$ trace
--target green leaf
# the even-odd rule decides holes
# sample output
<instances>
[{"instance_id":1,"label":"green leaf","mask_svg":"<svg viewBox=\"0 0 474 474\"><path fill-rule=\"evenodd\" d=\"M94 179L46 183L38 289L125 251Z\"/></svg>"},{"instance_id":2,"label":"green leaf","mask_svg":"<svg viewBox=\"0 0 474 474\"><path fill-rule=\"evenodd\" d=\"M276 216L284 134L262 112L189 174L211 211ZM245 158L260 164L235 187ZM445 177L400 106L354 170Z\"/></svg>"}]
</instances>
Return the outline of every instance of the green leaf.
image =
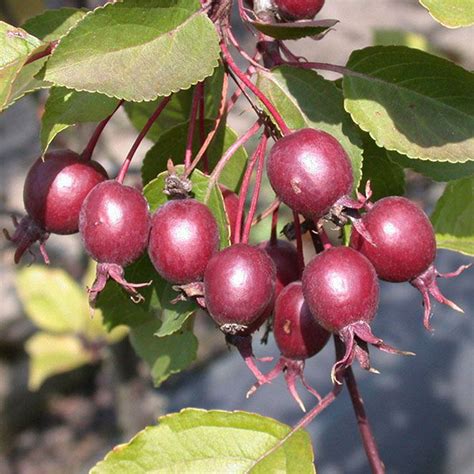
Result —
<instances>
[{"instance_id":1,"label":"green leaf","mask_svg":"<svg viewBox=\"0 0 474 474\"><path fill-rule=\"evenodd\" d=\"M6 109L25 95L34 91L51 87L51 83L40 79L35 78L46 62L48 58L44 58L38 59L22 67L12 84L4 103L0 110Z\"/></svg>"},{"instance_id":2,"label":"green leaf","mask_svg":"<svg viewBox=\"0 0 474 474\"><path fill-rule=\"evenodd\" d=\"M92 353L86 350L77 337L70 335L61 335L38 332L29 338L25 345L25 349L29 356L29 371L28 386L30 390L37 390L47 378L54 375L70 371L83 365L95 361Z\"/></svg>"},{"instance_id":3,"label":"green leaf","mask_svg":"<svg viewBox=\"0 0 474 474\"><path fill-rule=\"evenodd\" d=\"M373 137L379 146L407 155L412 158L434 161L463 162L474 159L474 76L469 72L446 60L421 51L400 46L376 46L353 52L347 65L354 73L345 76L343 82L346 108L356 123Z\"/></svg>"},{"instance_id":4,"label":"green leaf","mask_svg":"<svg viewBox=\"0 0 474 474\"><path fill-rule=\"evenodd\" d=\"M442 196L438 201L435 209L431 217L432 222L435 230L437 243L438 247L449 249L469 255L474 256L474 177L470 177L448 183Z\"/></svg>"},{"instance_id":5,"label":"green leaf","mask_svg":"<svg viewBox=\"0 0 474 474\"><path fill-rule=\"evenodd\" d=\"M453 28L469 26L474 24L474 9L472 0L420 0L420 2L430 13L435 20L447 27Z\"/></svg>"},{"instance_id":6,"label":"green leaf","mask_svg":"<svg viewBox=\"0 0 474 474\"><path fill-rule=\"evenodd\" d=\"M250 21L249 23L261 32L268 36L281 40L294 40L306 37L316 37L326 33L339 22L336 20L320 20L316 21L310 20L302 20L304 21L280 23L272 23L257 21Z\"/></svg>"},{"instance_id":7,"label":"green leaf","mask_svg":"<svg viewBox=\"0 0 474 474\"><path fill-rule=\"evenodd\" d=\"M205 13L199 12L200 4L198 0L128 0L106 5L85 16L61 41L47 64L45 78L53 83L81 91L98 92L109 96L137 102L152 100L160 96L165 96L182 89L186 89L211 75L218 64L219 54L219 41L214 25Z\"/></svg>"},{"instance_id":8,"label":"green leaf","mask_svg":"<svg viewBox=\"0 0 474 474\"><path fill-rule=\"evenodd\" d=\"M360 192L365 193L365 183L370 180L373 196L372 200L377 200L386 196L397 195L403 195L405 191L405 175L402 167L394 162L390 158L390 152L382 148L378 147L368 134L365 134L364 139L363 167L362 170L362 180L359 188Z\"/></svg>"},{"instance_id":9,"label":"green leaf","mask_svg":"<svg viewBox=\"0 0 474 474\"><path fill-rule=\"evenodd\" d=\"M97 122L102 120L112 113L118 104L118 100L96 93L78 92L61 87L52 88L48 99L45 105L45 111L42 118L41 131L41 144L43 152L46 151L53 140L58 134L66 129L79 123L93 122Z\"/></svg>"},{"instance_id":10,"label":"green leaf","mask_svg":"<svg viewBox=\"0 0 474 474\"><path fill-rule=\"evenodd\" d=\"M168 130L161 135L154 146L148 151L143 162L142 170L142 180L144 184L148 183L167 168L167 160L170 159L175 163L183 162L185 152L189 122L185 122ZM220 177L220 183L233 191L238 191L246 167L248 156L244 147L240 147L231 158L224 169ZM223 123L219 128L210 145L207 152L208 162L210 172L212 170L224 153L238 138L237 134ZM195 133L193 145L193 157L197 154L201 144L199 135ZM213 128L214 122L206 119L205 124L206 135Z\"/></svg>"},{"instance_id":11,"label":"green leaf","mask_svg":"<svg viewBox=\"0 0 474 474\"><path fill-rule=\"evenodd\" d=\"M102 313L105 326L109 331L118 326L125 325L132 328L147 322L155 317L153 312L161 308L160 299L167 282L158 275L148 257L145 253L139 260L129 266L125 270L125 277L127 281L134 283L143 283L148 281L152 281L151 285L139 289L140 294L144 297L144 301L138 303L134 303L126 292L113 280L109 280L105 288L98 296L96 307L100 309Z\"/></svg>"},{"instance_id":12,"label":"green leaf","mask_svg":"<svg viewBox=\"0 0 474 474\"><path fill-rule=\"evenodd\" d=\"M0 111L8 104L12 103L12 90L14 82L28 58L33 55L40 52L48 46L40 40L30 35L25 31L19 28L14 27L4 22L0 22Z\"/></svg>"},{"instance_id":13,"label":"green leaf","mask_svg":"<svg viewBox=\"0 0 474 474\"><path fill-rule=\"evenodd\" d=\"M168 336L180 330L191 315L196 311L197 307L196 303L190 299L173 303L172 302L178 295L178 293L172 289L172 285L168 284L164 289L161 298L162 309L161 318L162 323L155 334L158 337Z\"/></svg>"},{"instance_id":14,"label":"green leaf","mask_svg":"<svg viewBox=\"0 0 474 474\"><path fill-rule=\"evenodd\" d=\"M155 142L162 133L175 126L184 122L188 122L191 111L194 87L189 89L180 91L174 94L166 107L154 123L147 134L147 138ZM205 101L204 102L205 118L214 119L217 117L222 92L224 69L221 63L211 76L205 79L204 86ZM142 130L145 124L156 108L161 100L161 99L155 101L138 103L134 102L125 103L125 110L131 122L137 130ZM198 129L195 134L199 134Z\"/></svg>"},{"instance_id":15,"label":"green leaf","mask_svg":"<svg viewBox=\"0 0 474 474\"><path fill-rule=\"evenodd\" d=\"M387 151L387 155L391 161L402 167L412 169L412 170L436 181L444 182L458 179L474 175L474 161L470 161L463 163L435 162L412 159L404 155L401 155L393 151Z\"/></svg>"},{"instance_id":16,"label":"green leaf","mask_svg":"<svg viewBox=\"0 0 474 474\"><path fill-rule=\"evenodd\" d=\"M220 234L221 249L229 245L229 226L223 200L222 194L219 188L216 186L212 188L208 202L206 203L213 214L217 222ZM167 202L170 198L163 192L165 185L165 180L169 172L163 172L156 178L148 183L143 190L144 195L148 202L150 207L150 211L153 212L160 206ZM192 197L201 202L205 202L209 181L209 177L200 171L195 169L190 177L193 185L192 190ZM179 175L184 173L184 165L178 165L175 172Z\"/></svg>"},{"instance_id":17,"label":"green leaf","mask_svg":"<svg viewBox=\"0 0 474 474\"><path fill-rule=\"evenodd\" d=\"M69 8L61 8L59 9L47 10L41 14L29 19L21 27L31 34L41 39L46 42L50 42L61 38L87 14L87 10L83 9Z\"/></svg>"},{"instance_id":18,"label":"green leaf","mask_svg":"<svg viewBox=\"0 0 474 474\"><path fill-rule=\"evenodd\" d=\"M355 189L357 188L361 175L362 160L361 139L358 131L352 122L349 115L344 111L342 92L330 81L324 79L315 72L286 66L275 68L271 73L259 71L258 76L258 85L280 112L290 129L298 129L309 127L320 129L329 133L339 140L351 159L353 169Z\"/></svg>"},{"instance_id":19,"label":"green leaf","mask_svg":"<svg viewBox=\"0 0 474 474\"><path fill-rule=\"evenodd\" d=\"M130 333L130 339L131 343L138 355L146 361L150 368L153 381L155 386L159 386L164 381L171 375L181 371L188 367L196 358L198 342L196 338L189 329L183 329L179 332L165 337L159 338L155 336L161 324L157 318L142 325L137 326L132 329Z\"/></svg>"},{"instance_id":20,"label":"green leaf","mask_svg":"<svg viewBox=\"0 0 474 474\"><path fill-rule=\"evenodd\" d=\"M29 318L40 328L46 331L61 333L68 332L79 333L84 327L86 319L89 315L86 295L76 282L64 270L48 268L38 265L34 265L18 270L16 284L20 299Z\"/></svg>"},{"instance_id":21,"label":"green leaf","mask_svg":"<svg viewBox=\"0 0 474 474\"><path fill-rule=\"evenodd\" d=\"M214 410L210 411L188 408L176 414L167 415L159 419L159 425L148 427L139 433L128 443L117 446L100 462L91 470L91 474L136 474L145 472L204 473L277 473L298 474L315 473L310 436L305 431L298 431L284 443L282 447L261 461L258 460L290 431L290 427L270 418L255 414L240 411L230 412Z\"/></svg>"}]
</instances>

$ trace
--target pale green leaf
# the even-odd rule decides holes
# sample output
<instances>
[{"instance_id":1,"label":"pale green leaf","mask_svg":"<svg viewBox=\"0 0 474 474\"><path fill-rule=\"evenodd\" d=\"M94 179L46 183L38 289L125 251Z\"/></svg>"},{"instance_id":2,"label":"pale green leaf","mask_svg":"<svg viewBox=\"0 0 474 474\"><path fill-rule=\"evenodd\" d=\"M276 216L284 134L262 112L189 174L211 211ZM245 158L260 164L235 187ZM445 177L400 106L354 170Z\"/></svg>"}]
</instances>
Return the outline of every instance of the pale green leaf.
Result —
<instances>
[{"instance_id":1,"label":"pale green leaf","mask_svg":"<svg viewBox=\"0 0 474 474\"><path fill-rule=\"evenodd\" d=\"M0 22L0 110L12 102L12 88L14 82L28 58L33 55L40 52L48 46L44 43L22 29L14 27L4 22Z\"/></svg>"},{"instance_id":2,"label":"pale green leaf","mask_svg":"<svg viewBox=\"0 0 474 474\"><path fill-rule=\"evenodd\" d=\"M94 122L100 121L110 115L116 107L118 102L117 100L101 94L84 92L79 92L61 87L53 87L45 105L45 109L41 123L41 141L42 151L45 152L53 140L58 134L66 129L79 123Z\"/></svg>"},{"instance_id":3,"label":"pale green leaf","mask_svg":"<svg viewBox=\"0 0 474 474\"><path fill-rule=\"evenodd\" d=\"M158 386L173 374L181 371L187 368L196 358L198 343L197 339L189 329L185 328L171 335L160 338L154 335L159 329L161 322L155 318L155 319L133 328L130 333L130 340L132 345L139 356L146 361L150 369L153 382L155 386Z\"/></svg>"},{"instance_id":4,"label":"pale green leaf","mask_svg":"<svg viewBox=\"0 0 474 474\"><path fill-rule=\"evenodd\" d=\"M260 457L273 447L290 431L290 427L270 418L255 414L240 411L230 412L214 410L210 411L187 408L176 414L167 415L159 419L159 425L148 427L139 433L128 443L117 446L100 462L92 469L91 474L142 474L142 472L192 474L203 473L264 474L275 473L298 474L307 474L316 472L313 463L314 456L309 435L303 431L298 431L273 453L259 462Z\"/></svg>"},{"instance_id":5,"label":"pale green leaf","mask_svg":"<svg viewBox=\"0 0 474 474\"><path fill-rule=\"evenodd\" d=\"M472 0L420 0L420 3L428 10L435 20L447 27L453 28L469 26L474 24L474 5Z\"/></svg>"},{"instance_id":6,"label":"pale green leaf","mask_svg":"<svg viewBox=\"0 0 474 474\"><path fill-rule=\"evenodd\" d=\"M39 332L29 338L25 345L25 349L29 356L29 370L28 385L31 390L37 390L48 377L58 374L70 371L83 365L94 361L94 357L92 353L86 350L77 337L70 335L62 335Z\"/></svg>"},{"instance_id":7,"label":"pale green leaf","mask_svg":"<svg viewBox=\"0 0 474 474\"><path fill-rule=\"evenodd\" d=\"M89 315L87 298L84 292L68 273L60 269L46 268L39 265L33 265L19 270L17 274L16 284L18 293L27 315L38 327L46 331L61 333L69 332L80 333L84 327L86 319Z\"/></svg>"},{"instance_id":8,"label":"pale green leaf","mask_svg":"<svg viewBox=\"0 0 474 474\"><path fill-rule=\"evenodd\" d=\"M199 12L200 4L198 0L127 0L123 2L107 4L84 17L61 41L47 64L45 78L53 83L81 91L98 92L114 97L137 102L155 99L159 96L165 96L182 89L186 89L211 75L218 64L219 54L218 36L213 24L205 13ZM100 30L100 39L96 36Z\"/></svg>"},{"instance_id":9,"label":"pale green leaf","mask_svg":"<svg viewBox=\"0 0 474 474\"><path fill-rule=\"evenodd\" d=\"M170 101L154 123L147 134L147 138L156 142L161 134L166 131L175 126L189 121L191 111L193 95L195 87L186 90L182 90L172 95ZM204 104L205 118L214 120L217 116L220 104L222 92L224 69L221 63L214 71L214 73L204 81L204 93L205 97ZM149 102L131 102L125 103L124 108L131 122L137 130L142 130L147 121L161 101L161 98L157 100ZM198 127L196 127L196 135L199 135Z\"/></svg>"},{"instance_id":10,"label":"pale green leaf","mask_svg":"<svg viewBox=\"0 0 474 474\"><path fill-rule=\"evenodd\" d=\"M345 76L343 82L345 106L356 123L373 137L379 146L407 155L412 158L434 161L463 162L474 159L474 76L469 72L446 60L421 51L400 46L376 46L353 52L348 63L348 68L354 72Z\"/></svg>"},{"instance_id":11,"label":"pale green leaf","mask_svg":"<svg viewBox=\"0 0 474 474\"><path fill-rule=\"evenodd\" d=\"M59 39L63 36L85 16L88 11L84 9L68 8L58 8L60 9L47 10L41 14L27 20L22 26L23 29L46 42L50 42Z\"/></svg>"},{"instance_id":12,"label":"pale green leaf","mask_svg":"<svg viewBox=\"0 0 474 474\"><path fill-rule=\"evenodd\" d=\"M438 247L449 249L469 255L474 256L474 177L473 176L448 183L442 196L438 201L435 209L431 217L432 222L435 230L437 243Z\"/></svg>"},{"instance_id":13,"label":"pale green leaf","mask_svg":"<svg viewBox=\"0 0 474 474\"><path fill-rule=\"evenodd\" d=\"M167 160L170 159L175 163L183 162L186 147L187 133L189 123L187 122L176 126L168 130L161 135L154 146L148 151L143 162L142 169L142 180L145 185L167 169ZM219 179L220 183L233 191L238 191L244 173L246 168L248 156L244 147L239 147L227 163ZM225 152L238 138L237 134L223 123L219 128L210 145L207 152L209 171L211 171ZM201 144L200 137L195 133L193 147L193 157L197 154ZM206 119L205 124L206 134L213 128L214 122Z\"/></svg>"},{"instance_id":14,"label":"pale green leaf","mask_svg":"<svg viewBox=\"0 0 474 474\"><path fill-rule=\"evenodd\" d=\"M361 139L357 129L344 109L342 92L330 81L326 80L313 71L285 66L274 69L270 73L259 71L258 78L258 85L280 112L290 129L298 129L309 127L323 130L337 138L350 157L353 169L355 189L357 187L361 176L362 158Z\"/></svg>"},{"instance_id":15,"label":"pale green leaf","mask_svg":"<svg viewBox=\"0 0 474 474\"><path fill-rule=\"evenodd\" d=\"M218 225L220 235L221 249L229 245L229 226L227 216L224 205L223 197L219 187L215 186L211 190L207 204L214 216ZM163 192L165 185L165 180L169 172L163 172L156 178L148 183L143 190L144 195L148 202L150 207L150 211L153 212L160 206L167 202L171 198ZM207 195L209 181L209 177L200 171L195 169L190 177L192 184L192 197L201 202L204 202ZM177 175L184 174L184 165L179 165L175 167Z\"/></svg>"}]
</instances>

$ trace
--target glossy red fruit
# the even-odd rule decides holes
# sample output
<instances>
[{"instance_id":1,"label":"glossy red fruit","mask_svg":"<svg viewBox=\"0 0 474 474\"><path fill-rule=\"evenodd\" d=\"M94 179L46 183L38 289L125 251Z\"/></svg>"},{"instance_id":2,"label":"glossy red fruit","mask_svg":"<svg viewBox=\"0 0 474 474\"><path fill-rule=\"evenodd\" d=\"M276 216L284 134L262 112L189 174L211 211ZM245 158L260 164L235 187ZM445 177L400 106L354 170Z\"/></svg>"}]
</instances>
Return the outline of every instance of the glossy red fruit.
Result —
<instances>
[{"instance_id":1,"label":"glossy red fruit","mask_svg":"<svg viewBox=\"0 0 474 474\"><path fill-rule=\"evenodd\" d=\"M287 358L297 360L303 360L311 357L320 351L325 346L331 334L323 328L317 323L304 299L301 282L295 281L284 288L276 300L274 311L274 334L277 345L282 355Z\"/></svg>"},{"instance_id":2,"label":"glossy red fruit","mask_svg":"<svg viewBox=\"0 0 474 474\"><path fill-rule=\"evenodd\" d=\"M285 18L292 20L312 19L322 8L324 6L325 0L274 0L280 14Z\"/></svg>"},{"instance_id":3,"label":"glossy red fruit","mask_svg":"<svg viewBox=\"0 0 474 474\"><path fill-rule=\"evenodd\" d=\"M348 247L335 247L327 250L315 256L306 267L303 273L303 292L310 310L321 326L332 332L337 332L352 323L359 321L370 322L375 316L379 298L379 287L375 271L369 260L360 253Z\"/></svg>"},{"instance_id":4,"label":"glossy red fruit","mask_svg":"<svg viewBox=\"0 0 474 474\"><path fill-rule=\"evenodd\" d=\"M292 209L312 219L316 219L328 212L331 207L341 198L350 193L353 183L353 178L351 166L348 156L338 141L331 135L320 130L305 128L285 136L276 142L269 154L267 162L267 173L272 187L279 198Z\"/></svg>"},{"instance_id":5,"label":"glossy red fruit","mask_svg":"<svg viewBox=\"0 0 474 474\"><path fill-rule=\"evenodd\" d=\"M257 247L263 249L270 257L275 265L276 273L275 298L279 295L283 288L292 282L299 280L301 276L298 263L298 254L296 248L290 243L287 241L278 239L274 242L270 241L260 242Z\"/></svg>"},{"instance_id":6,"label":"glossy red fruit","mask_svg":"<svg viewBox=\"0 0 474 474\"><path fill-rule=\"evenodd\" d=\"M235 228L237 217L239 201L238 195L227 188L219 184L224 200L224 204L226 213L229 221L231 242L235 241L234 240Z\"/></svg>"},{"instance_id":7,"label":"glossy red fruit","mask_svg":"<svg viewBox=\"0 0 474 474\"><path fill-rule=\"evenodd\" d=\"M94 161L85 161L76 153L70 150L58 150L46 153L43 160L39 157L29 170L24 184L23 195L25 209L34 221L47 232L59 234L71 234L78 231L80 210L83 202L90 191L98 184L108 178L107 173L100 164Z\"/></svg>"},{"instance_id":8,"label":"glossy red fruit","mask_svg":"<svg viewBox=\"0 0 474 474\"><path fill-rule=\"evenodd\" d=\"M194 199L178 199L170 201L158 208L152 218L152 224L148 249L148 253L153 264L158 273L168 281L177 284L185 284L201 280L209 260L219 250L219 231L215 218L207 206Z\"/></svg>"},{"instance_id":9,"label":"glossy red fruit","mask_svg":"<svg viewBox=\"0 0 474 474\"><path fill-rule=\"evenodd\" d=\"M261 316L272 299L274 294L276 273L274 263L263 250L241 243L230 246L213 256L209 262L204 275L204 289L206 306L211 316L220 327L223 332L230 334L243 334L247 328Z\"/></svg>"},{"instance_id":10,"label":"glossy red fruit","mask_svg":"<svg viewBox=\"0 0 474 474\"><path fill-rule=\"evenodd\" d=\"M72 234L78 231L79 211L86 196L95 185L107 179L107 173L98 162L83 160L80 155L70 150L54 150L46 153L43 159L39 157L29 170L25 182L23 192L24 205L28 214L19 222L13 220L16 230L12 237L4 230L6 237L17 245L17 249L15 253L15 263L18 263L24 253L35 241L39 241L40 249L46 263L49 261L44 245L50 233L63 234Z\"/></svg>"},{"instance_id":11,"label":"glossy red fruit","mask_svg":"<svg viewBox=\"0 0 474 474\"><path fill-rule=\"evenodd\" d=\"M433 228L426 214L411 201L403 197L387 197L376 202L362 218L362 223L375 245L370 244L357 230L353 229L350 245L365 255L374 266L379 278L392 282L401 282L408 281L421 292L425 309L424 314L424 326L430 331L431 308L430 295L443 304L447 305L456 311L463 312L461 308L452 301L443 296L436 282L437 277L449 278L457 276L470 266L465 264L452 273L441 273L434 267L434 261L436 254L436 242Z\"/></svg>"},{"instance_id":12,"label":"glossy red fruit","mask_svg":"<svg viewBox=\"0 0 474 474\"><path fill-rule=\"evenodd\" d=\"M362 253L371 261L378 275L381 279L393 282L409 281L424 272L435 259L436 251L436 243L433 228L426 214L411 201L403 197L386 197L376 202L363 217L362 221L370 235L375 245L370 245L354 228L351 238L351 247Z\"/></svg>"},{"instance_id":13,"label":"glossy red fruit","mask_svg":"<svg viewBox=\"0 0 474 474\"><path fill-rule=\"evenodd\" d=\"M333 382L337 380L337 370L351 365L355 356L363 368L372 371L368 352L367 344L371 344L386 352L408 355L386 344L383 340L373 335L369 324L375 316L378 304L379 294L379 287L376 272L369 260L360 253L350 247L332 247L317 255L313 259L306 267L303 273L303 294L312 314L318 323L330 332L337 333L344 343L346 351L342 359L333 366L332 375Z\"/></svg>"},{"instance_id":14,"label":"glossy red fruit","mask_svg":"<svg viewBox=\"0 0 474 474\"><path fill-rule=\"evenodd\" d=\"M85 248L89 255L99 263L112 263L122 266L126 266L138 259L147 246L150 228L150 218L147 203L143 196L137 189L123 185L114 180L108 180L96 186L88 195L83 204L80 214L79 227Z\"/></svg>"}]
</instances>

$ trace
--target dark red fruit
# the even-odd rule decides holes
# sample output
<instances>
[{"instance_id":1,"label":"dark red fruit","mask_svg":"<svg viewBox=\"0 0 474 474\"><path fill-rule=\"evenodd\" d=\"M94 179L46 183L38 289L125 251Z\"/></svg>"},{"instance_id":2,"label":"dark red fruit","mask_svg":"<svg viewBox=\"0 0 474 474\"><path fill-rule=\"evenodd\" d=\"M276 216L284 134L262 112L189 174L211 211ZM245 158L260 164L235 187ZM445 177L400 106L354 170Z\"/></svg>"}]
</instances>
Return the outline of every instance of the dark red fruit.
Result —
<instances>
[{"instance_id":1,"label":"dark red fruit","mask_svg":"<svg viewBox=\"0 0 474 474\"><path fill-rule=\"evenodd\" d=\"M348 156L338 141L331 135L320 130L305 128L292 133L278 140L270 151L267 163L267 172L272 187L279 198L293 210L300 213L309 218L316 219L327 213L332 206L341 198L350 193L353 183L353 178L351 166Z\"/></svg>"},{"instance_id":2,"label":"dark red fruit","mask_svg":"<svg viewBox=\"0 0 474 474\"><path fill-rule=\"evenodd\" d=\"M345 343L346 353L343 359L337 362L333 369L333 380L335 380L335 370L339 367L346 367L350 365L356 355L363 368L370 370L370 363L367 350L366 343L370 343L385 351L390 352L400 353L372 334L369 323L375 318L379 297L379 287L376 273L370 261L360 253L350 247L338 247L328 249L317 255L313 259L306 267L303 273L303 293L311 312L319 324L330 332L337 333Z\"/></svg>"},{"instance_id":3,"label":"dark red fruit","mask_svg":"<svg viewBox=\"0 0 474 474\"><path fill-rule=\"evenodd\" d=\"M274 0L275 3L281 16L287 19L293 20L312 19L322 8L324 6L325 0Z\"/></svg>"},{"instance_id":4,"label":"dark red fruit","mask_svg":"<svg viewBox=\"0 0 474 474\"><path fill-rule=\"evenodd\" d=\"M433 228L426 214L417 206L406 198L400 197L388 197L377 201L361 219L376 245L369 244L355 229L351 237L351 246L363 254L371 261L380 279L394 282L409 281L424 272L435 259L436 251L436 243Z\"/></svg>"},{"instance_id":5,"label":"dark red fruit","mask_svg":"<svg viewBox=\"0 0 474 474\"><path fill-rule=\"evenodd\" d=\"M138 190L129 186L125 186L114 180L110 180L99 184L90 192L84 202L80 212L79 227L84 246L89 255L99 263L97 270L97 277L93 287L89 290L91 303L95 301L98 294L104 287L109 276L118 282L136 299L141 299L135 288L145 284L131 284L125 281L123 268L137 260L145 250L148 243L150 228L150 217L146 200Z\"/></svg>"},{"instance_id":6,"label":"dark red fruit","mask_svg":"<svg viewBox=\"0 0 474 474\"><path fill-rule=\"evenodd\" d=\"M295 382L299 378L308 391L320 399L319 395L305 380L303 373L306 359L311 357L321 350L328 341L330 334L317 323L311 313L303 297L302 284L298 281L290 284L283 289L276 301L274 312L274 331L275 339L281 353L279 361L274 368L254 385L247 395L251 395L261 384L270 382L283 371L290 393L304 411L304 406L296 390Z\"/></svg>"},{"instance_id":7,"label":"dark red fruit","mask_svg":"<svg viewBox=\"0 0 474 474\"><path fill-rule=\"evenodd\" d=\"M376 202L362 218L362 223L370 235L374 245L369 243L354 228L351 237L351 246L365 255L372 263L380 279L392 282L401 282L408 281L422 292L425 309L424 323L426 328L430 329L431 306L429 294L433 295L439 302L446 304L456 310L463 312L457 305L443 296L436 283L436 277L454 277L468 267L463 265L455 273L441 274L435 269L433 264L436 254L436 242L433 228L426 214L411 201L403 197L387 197Z\"/></svg>"},{"instance_id":8,"label":"dark red fruit","mask_svg":"<svg viewBox=\"0 0 474 474\"><path fill-rule=\"evenodd\" d=\"M238 195L233 192L227 188L219 184L224 200L224 204L226 213L228 218L230 229L230 234L231 242L234 242L235 227L237 218L239 199Z\"/></svg>"},{"instance_id":9,"label":"dark red fruit","mask_svg":"<svg viewBox=\"0 0 474 474\"><path fill-rule=\"evenodd\" d=\"M287 358L295 360L304 360L311 357L320 351L325 345L329 338L330 333L324 329L317 323L304 299L301 282L295 281L284 288L275 303L274 316L274 334L277 345L282 355Z\"/></svg>"},{"instance_id":10,"label":"dark red fruit","mask_svg":"<svg viewBox=\"0 0 474 474\"><path fill-rule=\"evenodd\" d=\"M44 159L38 158L28 172L25 182L23 192L24 205L28 215L17 225L17 229L11 240L17 244L17 250L15 254L15 260L17 264L22 255L35 241L39 240L43 256L47 259L43 246L44 242L50 233L66 235L76 233L78 230L80 209L87 194L99 183L107 179L107 174L100 164L94 161L86 161L78 154L70 150L55 150L45 154Z\"/></svg>"},{"instance_id":11,"label":"dark red fruit","mask_svg":"<svg viewBox=\"0 0 474 474\"><path fill-rule=\"evenodd\" d=\"M259 318L267 307L274 294L276 275L275 267L271 259L263 250L242 243L230 246L213 256L207 266L204 276L204 289L206 306L211 316L224 333L238 334L245 330L248 326Z\"/></svg>"},{"instance_id":12,"label":"dark red fruit","mask_svg":"<svg viewBox=\"0 0 474 474\"><path fill-rule=\"evenodd\" d=\"M298 263L298 254L296 248L290 243L284 240L277 239L274 243L271 240L259 243L257 247L265 250L272 260L276 269L276 274L275 297L279 295L283 288L292 282L299 280L301 276Z\"/></svg>"},{"instance_id":13,"label":"dark red fruit","mask_svg":"<svg viewBox=\"0 0 474 474\"><path fill-rule=\"evenodd\" d=\"M207 206L194 199L177 199L170 201L158 208L152 218L152 225L148 249L149 256L157 272L168 281L177 284L185 284L201 280L209 260L219 250L219 231L215 218Z\"/></svg>"}]
</instances>

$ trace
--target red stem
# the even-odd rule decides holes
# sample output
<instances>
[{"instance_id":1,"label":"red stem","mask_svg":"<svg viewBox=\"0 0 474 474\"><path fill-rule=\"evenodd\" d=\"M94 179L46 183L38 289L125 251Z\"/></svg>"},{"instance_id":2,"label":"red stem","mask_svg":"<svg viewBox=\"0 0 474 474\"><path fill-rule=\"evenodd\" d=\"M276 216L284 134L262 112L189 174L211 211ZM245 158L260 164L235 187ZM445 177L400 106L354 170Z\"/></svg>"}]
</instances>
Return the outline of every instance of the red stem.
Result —
<instances>
[{"instance_id":1,"label":"red stem","mask_svg":"<svg viewBox=\"0 0 474 474\"><path fill-rule=\"evenodd\" d=\"M116 179L119 183L123 183L125 177L128 171L131 162L136 151L149 130L155 121L159 116L169 102L172 96L167 97L163 98L152 115L150 117L141 131L137 137L123 163L118 175Z\"/></svg>"},{"instance_id":2,"label":"red stem","mask_svg":"<svg viewBox=\"0 0 474 474\"><path fill-rule=\"evenodd\" d=\"M301 276L305 267L304 258L302 238L301 227L299 218L299 214L295 211L293 211L293 216L295 231L298 259L298 263L300 274Z\"/></svg>"},{"instance_id":3,"label":"red stem","mask_svg":"<svg viewBox=\"0 0 474 474\"><path fill-rule=\"evenodd\" d=\"M261 140L258 145L248 163L247 167L245 171L240 190L239 194L239 198L237 214L235 223L234 234L234 244L239 243L241 239L242 223L244 212L245 203L248 190L250 183L251 176L256 163L259 156L259 152L261 145Z\"/></svg>"},{"instance_id":4,"label":"red stem","mask_svg":"<svg viewBox=\"0 0 474 474\"><path fill-rule=\"evenodd\" d=\"M251 228L251 224L255 214L257 208L260 191L261 187L264 168L265 158L265 152L268 138L266 134L263 134L262 138L259 145L259 149L256 175L254 187L249 210L244 229L242 239L242 243L248 243Z\"/></svg>"},{"instance_id":5,"label":"red stem","mask_svg":"<svg viewBox=\"0 0 474 474\"><path fill-rule=\"evenodd\" d=\"M217 183L221 173L227 163L237 150L247 142L251 138L257 133L261 126L261 122L259 118L252 126L247 132L239 137L224 153L216 165L213 171L210 176L207 192L205 197L204 202L207 202L209 198L212 189Z\"/></svg>"},{"instance_id":6,"label":"red stem","mask_svg":"<svg viewBox=\"0 0 474 474\"><path fill-rule=\"evenodd\" d=\"M224 41L221 41L221 49L224 58L228 66L234 73L252 92L263 104L274 119L282 134L286 135L290 133L290 130L280 114L260 89L254 85L244 72L237 66L229 52L227 47Z\"/></svg>"},{"instance_id":7,"label":"red stem","mask_svg":"<svg viewBox=\"0 0 474 474\"><path fill-rule=\"evenodd\" d=\"M203 82L198 85L201 90L200 94L199 111L199 128L201 147L203 146L206 140L205 119L205 83ZM209 171L209 167L208 158L206 149L203 154L203 170L206 175Z\"/></svg>"},{"instance_id":8,"label":"red stem","mask_svg":"<svg viewBox=\"0 0 474 474\"><path fill-rule=\"evenodd\" d=\"M205 141L202 145L198 153L185 174L186 177L190 175L191 173L199 163L205 154L220 125L222 119L225 115L226 107L226 101L228 89L228 78L226 74L224 74L223 79L223 86L220 105L217 117L216 118L213 129L208 133Z\"/></svg>"},{"instance_id":9,"label":"red stem","mask_svg":"<svg viewBox=\"0 0 474 474\"><path fill-rule=\"evenodd\" d=\"M381 474L385 473L385 467L380 457L379 451L364 407L364 403L359 391L351 366L344 371L344 376L350 396L356 417L360 433L366 454L373 473L377 474Z\"/></svg>"},{"instance_id":10,"label":"red stem","mask_svg":"<svg viewBox=\"0 0 474 474\"><path fill-rule=\"evenodd\" d=\"M274 212L274 210L280 206L281 202L279 198L275 198L272 202L263 212L256 216L252 222L252 226L256 225L257 224L266 218Z\"/></svg>"},{"instance_id":11,"label":"red stem","mask_svg":"<svg viewBox=\"0 0 474 474\"><path fill-rule=\"evenodd\" d=\"M184 163L186 171L191 165L191 161L193 148L193 141L197 115L199 106L202 89L201 88L199 83L195 88L193 95L192 104L190 115L188 130L186 145Z\"/></svg>"},{"instance_id":12,"label":"red stem","mask_svg":"<svg viewBox=\"0 0 474 474\"><path fill-rule=\"evenodd\" d=\"M244 58L251 64L255 67L259 69L261 69L268 72L269 70L256 61L256 60L243 50L243 49L240 45L237 39L234 35L231 29L229 28L226 32L231 43L241 55Z\"/></svg>"},{"instance_id":13,"label":"red stem","mask_svg":"<svg viewBox=\"0 0 474 474\"><path fill-rule=\"evenodd\" d=\"M277 229L279 213L279 207L280 203L278 201L278 204L274 210L272 212L272 220L271 227L270 242L272 245L276 245L277 241Z\"/></svg>"},{"instance_id":14,"label":"red stem","mask_svg":"<svg viewBox=\"0 0 474 474\"><path fill-rule=\"evenodd\" d=\"M112 117L118 109L123 103L125 101L120 100L115 108L111 114L100 122L96 127L89 141L83 151L81 156L84 161L88 161L91 159L93 152L102 133L104 129Z\"/></svg>"}]
</instances>

